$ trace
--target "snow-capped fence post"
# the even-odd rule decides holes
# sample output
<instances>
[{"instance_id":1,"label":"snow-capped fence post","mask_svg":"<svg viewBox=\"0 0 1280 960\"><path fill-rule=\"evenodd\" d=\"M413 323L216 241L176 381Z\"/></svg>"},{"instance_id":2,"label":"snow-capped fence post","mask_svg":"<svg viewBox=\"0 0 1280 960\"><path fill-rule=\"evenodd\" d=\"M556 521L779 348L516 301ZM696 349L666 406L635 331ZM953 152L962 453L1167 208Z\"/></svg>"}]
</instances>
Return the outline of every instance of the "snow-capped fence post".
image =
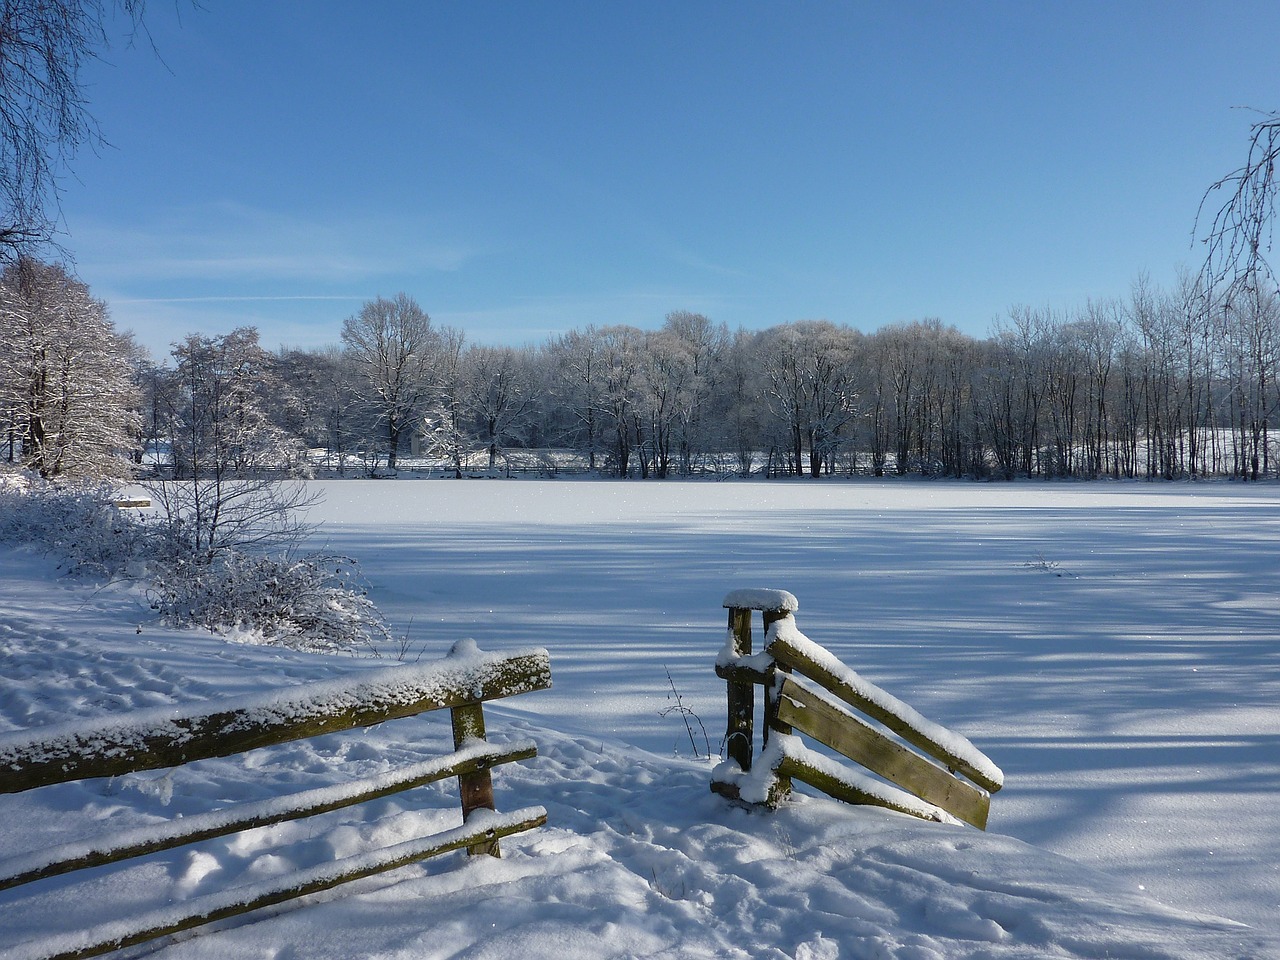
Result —
<instances>
[{"instance_id":1,"label":"snow-capped fence post","mask_svg":"<svg viewBox=\"0 0 1280 960\"><path fill-rule=\"evenodd\" d=\"M735 684L761 684L765 690L763 748L758 758L734 753L713 774L711 790L732 798L775 808L790 792L793 777L846 802L879 805L927 819L963 821L985 829L990 793L1001 789L1003 773L965 738L923 718L910 707L865 680L796 628L793 613L799 606L793 594L774 590L741 590L730 593L723 604L730 609L730 628L760 609L765 620L765 651L755 655L740 641L741 629L733 629L716 662L716 673L730 683L730 736L734 735ZM882 783L805 747L797 734L806 735L889 782ZM857 710L886 728L893 738L855 716L845 705ZM754 749L746 722L748 752Z\"/></svg>"},{"instance_id":2,"label":"snow-capped fence post","mask_svg":"<svg viewBox=\"0 0 1280 960\"><path fill-rule=\"evenodd\" d=\"M545 824L547 814L541 806L497 814L489 770L494 766L537 756L531 740L492 745L486 741L482 702L551 687L548 651L539 648L503 655L483 653L470 641L462 641L439 661L364 672L345 679L304 684L269 693L201 704L182 710L159 708L93 722L70 723L0 736L0 795L76 780L107 777L185 764L448 708L452 716L455 752L372 777L232 807L41 850L0 862L0 889L265 826L329 812L448 778L458 779L463 825L239 888L232 888L93 928L20 944L5 953L6 960L59 960L95 956L328 889L454 850L499 856L498 839Z\"/></svg>"}]
</instances>

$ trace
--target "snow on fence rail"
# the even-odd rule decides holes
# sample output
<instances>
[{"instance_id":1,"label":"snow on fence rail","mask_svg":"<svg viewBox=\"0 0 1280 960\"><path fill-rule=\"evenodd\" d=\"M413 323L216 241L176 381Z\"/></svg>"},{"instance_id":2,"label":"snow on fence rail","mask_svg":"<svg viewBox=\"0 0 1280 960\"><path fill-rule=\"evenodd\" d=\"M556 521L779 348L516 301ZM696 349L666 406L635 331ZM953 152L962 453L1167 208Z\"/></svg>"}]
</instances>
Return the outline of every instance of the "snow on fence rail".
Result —
<instances>
[{"instance_id":1,"label":"snow on fence rail","mask_svg":"<svg viewBox=\"0 0 1280 960\"><path fill-rule=\"evenodd\" d=\"M847 802L882 806L928 819L966 822L985 829L989 808L989 793L1001 789L1004 774L965 738L923 717L912 708L859 676L824 648L805 637L796 627L794 613L800 604L792 594L777 590L740 590L729 593L723 604L728 610L728 639L716 662L716 673L728 682L727 758L713 774L712 789L723 796L775 807L788 795L793 777ZM884 779L875 779L806 747L796 734L797 730ZM759 757L752 756L756 685L765 689L763 747ZM765 631L765 652L752 654L751 619L755 610L762 612ZM853 707L895 735L896 739L845 709Z\"/></svg>"},{"instance_id":2,"label":"snow on fence rail","mask_svg":"<svg viewBox=\"0 0 1280 960\"><path fill-rule=\"evenodd\" d=\"M487 743L482 702L550 687L550 657L541 647L506 655L486 654L464 640L440 661L368 672L356 678L305 684L271 693L206 703L194 710L153 709L91 723L62 724L0 736L0 793L14 793L78 779L115 776L240 753L253 748L297 740L446 708L451 709L454 753L374 777L175 820L165 824L75 842L0 861L0 889L258 827L327 812L456 776L464 821L460 827L266 881L219 892L142 915L13 946L5 960L63 960L93 956L320 891L453 850L500 856L499 838L545 824L545 809L534 806L507 814L495 813L490 767L537 756L531 740L500 746Z\"/></svg>"}]
</instances>

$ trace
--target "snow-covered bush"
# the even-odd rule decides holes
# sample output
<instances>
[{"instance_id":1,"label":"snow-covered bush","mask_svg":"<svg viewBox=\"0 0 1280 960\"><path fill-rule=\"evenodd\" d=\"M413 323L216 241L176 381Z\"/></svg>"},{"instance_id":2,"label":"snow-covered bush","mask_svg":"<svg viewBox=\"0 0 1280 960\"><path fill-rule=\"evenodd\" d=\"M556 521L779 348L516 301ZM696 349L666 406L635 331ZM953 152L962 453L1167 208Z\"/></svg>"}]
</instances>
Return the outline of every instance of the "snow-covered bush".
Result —
<instances>
[{"instance_id":1,"label":"snow-covered bush","mask_svg":"<svg viewBox=\"0 0 1280 960\"><path fill-rule=\"evenodd\" d=\"M216 632L303 649L326 650L365 648L374 652L391 638L389 627L363 587L356 562L350 558L322 555L272 557L226 546L214 554L194 552L186 540L172 535L171 525L118 508L110 485L54 485L27 473L0 477L0 542L31 544L58 558L70 573L134 581L140 585L152 605L168 625L197 625Z\"/></svg>"},{"instance_id":2,"label":"snow-covered bush","mask_svg":"<svg viewBox=\"0 0 1280 960\"><path fill-rule=\"evenodd\" d=\"M8 474L0 485L0 541L22 544L34 544L60 559L70 573L92 573L109 577L123 575L150 551L150 532L135 518L117 506L113 487L107 483L49 484L31 473Z\"/></svg>"},{"instance_id":3,"label":"snow-covered bush","mask_svg":"<svg viewBox=\"0 0 1280 960\"><path fill-rule=\"evenodd\" d=\"M361 646L376 651L379 644L391 639L389 628L362 586L355 561L341 556L310 555L297 558L256 556L227 549L207 562L198 563L190 556L176 555L154 568L148 589L153 605L171 625L199 625L218 633L246 632L267 642L298 648L329 651Z\"/></svg>"}]
</instances>

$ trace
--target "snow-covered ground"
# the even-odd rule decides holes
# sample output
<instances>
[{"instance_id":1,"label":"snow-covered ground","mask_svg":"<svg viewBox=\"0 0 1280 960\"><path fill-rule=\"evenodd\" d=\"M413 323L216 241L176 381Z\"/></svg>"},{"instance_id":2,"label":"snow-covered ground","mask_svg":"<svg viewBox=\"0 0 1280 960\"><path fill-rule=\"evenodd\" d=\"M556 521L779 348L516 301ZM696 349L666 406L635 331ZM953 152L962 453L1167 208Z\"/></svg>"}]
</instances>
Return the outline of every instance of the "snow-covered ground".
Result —
<instances>
[{"instance_id":1,"label":"snow-covered ground","mask_svg":"<svg viewBox=\"0 0 1280 960\"><path fill-rule=\"evenodd\" d=\"M548 647L556 686L487 708L493 739L535 739L541 756L495 773L499 809L544 805L550 825L504 842L503 861L452 855L161 948L165 958L724 957L809 958L1280 957L1280 487L1217 484L659 483L438 481L325 482L315 545L359 557L375 598L406 641L383 656L440 657L462 636L489 650ZM667 678L706 725L714 752L724 728L724 687L711 668L724 639L723 595L740 587L781 587L799 596L798 626L869 679L968 738L1005 770L986 834L804 795L773 815L739 810L709 792L710 765L693 757ZM5 548L0 551L0 732L105 712L232 695L386 665L386 660L305 655L157 627L132 593L59 579L48 560ZM75 883L54 880L0 893L0 958L42 932L72 929L410 837L457 816L452 792L443 784L357 808L94 871ZM0 855L386 770L437 753L448 737L447 718L434 715L161 773L71 784L0 798Z\"/></svg>"}]
</instances>

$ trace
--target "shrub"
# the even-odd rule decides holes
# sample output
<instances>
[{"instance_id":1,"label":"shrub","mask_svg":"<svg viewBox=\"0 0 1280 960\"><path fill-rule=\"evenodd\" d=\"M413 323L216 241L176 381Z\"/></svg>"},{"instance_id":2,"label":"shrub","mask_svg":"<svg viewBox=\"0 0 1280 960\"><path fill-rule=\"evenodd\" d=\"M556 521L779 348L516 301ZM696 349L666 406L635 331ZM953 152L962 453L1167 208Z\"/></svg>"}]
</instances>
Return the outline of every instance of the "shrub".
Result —
<instances>
[{"instance_id":1,"label":"shrub","mask_svg":"<svg viewBox=\"0 0 1280 960\"><path fill-rule=\"evenodd\" d=\"M154 568L148 589L154 607L170 625L198 625L219 633L248 631L266 642L301 649L332 651L363 645L376 652L378 643L391 640L389 628L363 587L356 563L351 558L313 554L297 558L258 556L226 549L210 560L198 562L186 554L170 558Z\"/></svg>"},{"instance_id":2,"label":"shrub","mask_svg":"<svg viewBox=\"0 0 1280 960\"><path fill-rule=\"evenodd\" d=\"M90 573L108 577L123 575L148 553L149 533L137 519L116 506L114 489L108 483L51 484L29 473L7 474L0 482L0 540L18 544L33 544L57 558L70 573Z\"/></svg>"},{"instance_id":3,"label":"shrub","mask_svg":"<svg viewBox=\"0 0 1280 960\"><path fill-rule=\"evenodd\" d=\"M354 559L320 554L276 557L226 547L213 554L197 553L164 522L135 515L115 505L115 493L108 484L54 485L26 473L0 477L0 541L34 545L58 558L69 573L137 581L166 624L178 626L197 625L218 633L250 634L255 641L326 652L367 646L375 654L378 644L392 639L386 621L368 596Z\"/></svg>"}]
</instances>

